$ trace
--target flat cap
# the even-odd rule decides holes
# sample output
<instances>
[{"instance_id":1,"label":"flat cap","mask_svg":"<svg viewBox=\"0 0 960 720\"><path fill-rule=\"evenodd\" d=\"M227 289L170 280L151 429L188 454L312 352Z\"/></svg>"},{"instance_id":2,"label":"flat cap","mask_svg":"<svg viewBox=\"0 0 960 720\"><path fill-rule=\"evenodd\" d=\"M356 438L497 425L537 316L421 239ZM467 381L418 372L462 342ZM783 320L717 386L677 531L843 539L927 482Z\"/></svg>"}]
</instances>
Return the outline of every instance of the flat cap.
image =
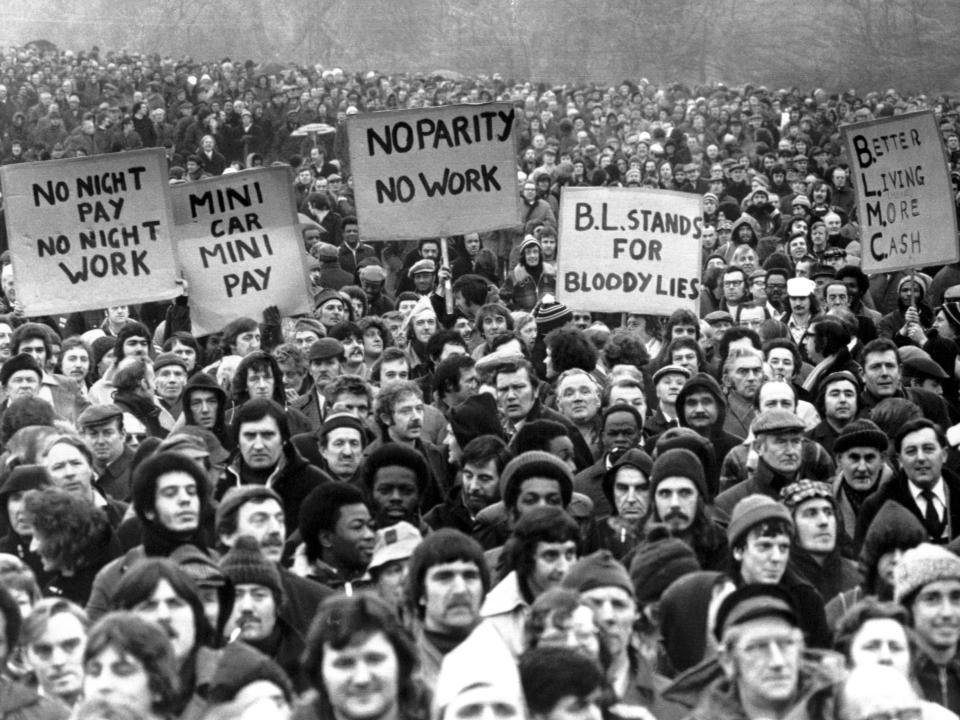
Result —
<instances>
[{"instance_id":1,"label":"flat cap","mask_svg":"<svg viewBox=\"0 0 960 720\"><path fill-rule=\"evenodd\" d=\"M653 382L655 386L660 380L660 379L667 375L674 374L682 375L684 379L688 379L692 376L688 368L679 365L669 364L658 369L653 377Z\"/></svg>"},{"instance_id":2,"label":"flat cap","mask_svg":"<svg viewBox=\"0 0 960 720\"><path fill-rule=\"evenodd\" d=\"M435 265L433 260L429 259L422 259L413 264L408 273L411 278L414 274L430 272L428 273L435 273Z\"/></svg>"},{"instance_id":3,"label":"flat cap","mask_svg":"<svg viewBox=\"0 0 960 720\"><path fill-rule=\"evenodd\" d=\"M805 430L805 425L803 421L796 413L778 408L772 408L764 411L755 418L752 425L752 429L755 435L766 434L776 434L790 432L801 432Z\"/></svg>"},{"instance_id":4,"label":"flat cap","mask_svg":"<svg viewBox=\"0 0 960 720\"><path fill-rule=\"evenodd\" d=\"M922 355L916 355L903 360L903 367L906 375L913 377L927 378L939 380L949 379L949 375L945 372L941 366L928 356Z\"/></svg>"},{"instance_id":5,"label":"flat cap","mask_svg":"<svg viewBox=\"0 0 960 720\"><path fill-rule=\"evenodd\" d=\"M383 268L378 265L368 265L359 270L359 277L361 281L374 282L382 282L386 280L386 274Z\"/></svg>"},{"instance_id":6,"label":"flat cap","mask_svg":"<svg viewBox=\"0 0 960 720\"><path fill-rule=\"evenodd\" d=\"M110 421L115 418L123 418L123 411L116 405L111 403L102 405L92 405L82 412L77 421L77 426L81 428L87 426L98 425Z\"/></svg>"},{"instance_id":7,"label":"flat cap","mask_svg":"<svg viewBox=\"0 0 960 720\"><path fill-rule=\"evenodd\" d=\"M737 589L725 598L718 609L714 630L716 639L720 641L727 629L754 619L765 617L781 617L794 626L799 628L799 621L792 598L788 592L778 585L748 584Z\"/></svg>"},{"instance_id":8,"label":"flat cap","mask_svg":"<svg viewBox=\"0 0 960 720\"><path fill-rule=\"evenodd\" d=\"M342 357L344 354L344 347L339 341L331 337L323 337L311 344L308 350L307 357L309 362Z\"/></svg>"}]
</instances>

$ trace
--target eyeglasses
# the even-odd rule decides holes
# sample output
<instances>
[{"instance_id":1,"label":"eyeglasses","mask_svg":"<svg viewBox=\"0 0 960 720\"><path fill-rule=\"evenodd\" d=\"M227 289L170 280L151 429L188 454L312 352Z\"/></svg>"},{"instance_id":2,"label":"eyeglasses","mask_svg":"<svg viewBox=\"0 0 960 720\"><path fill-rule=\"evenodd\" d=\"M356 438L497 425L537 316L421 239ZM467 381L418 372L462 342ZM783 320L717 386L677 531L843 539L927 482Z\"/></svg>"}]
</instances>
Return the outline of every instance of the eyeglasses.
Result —
<instances>
[{"instance_id":1,"label":"eyeglasses","mask_svg":"<svg viewBox=\"0 0 960 720\"><path fill-rule=\"evenodd\" d=\"M726 281L726 280L722 283L724 287L736 287L740 286L744 284L744 280L732 280Z\"/></svg>"}]
</instances>

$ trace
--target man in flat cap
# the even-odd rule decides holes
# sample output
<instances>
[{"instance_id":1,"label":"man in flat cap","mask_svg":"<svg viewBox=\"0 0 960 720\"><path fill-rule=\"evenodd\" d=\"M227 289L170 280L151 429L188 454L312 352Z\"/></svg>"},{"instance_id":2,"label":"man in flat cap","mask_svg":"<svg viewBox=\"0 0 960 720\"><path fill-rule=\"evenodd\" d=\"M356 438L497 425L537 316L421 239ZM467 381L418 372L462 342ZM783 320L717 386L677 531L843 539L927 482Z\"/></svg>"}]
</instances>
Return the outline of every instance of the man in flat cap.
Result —
<instances>
[{"instance_id":1,"label":"man in flat cap","mask_svg":"<svg viewBox=\"0 0 960 720\"><path fill-rule=\"evenodd\" d=\"M123 411L114 404L89 406L78 418L77 425L84 443L93 455L93 467L97 474L99 487L110 497L123 501L129 501L131 492L131 468L134 455L134 451L127 446L123 422Z\"/></svg>"},{"instance_id":2,"label":"man in flat cap","mask_svg":"<svg viewBox=\"0 0 960 720\"><path fill-rule=\"evenodd\" d=\"M804 637L791 596L780 587L768 585L746 585L736 590L725 598L719 608L714 629L715 638L719 642L718 659L725 677L713 682L687 720L713 720L718 717L739 717L754 720L765 718L782 718L813 690L828 684L832 679L821 666L811 664L803 659Z\"/></svg>"},{"instance_id":3,"label":"man in flat cap","mask_svg":"<svg viewBox=\"0 0 960 720\"><path fill-rule=\"evenodd\" d=\"M759 457L756 469L752 477L720 493L715 500L718 521L722 523L729 516L737 502L749 495L757 493L776 498L782 488L798 479L797 475L802 462L802 450L805 427L803 422L795 413L777 408L763 411L752 423L754 438L754 449Z\"/></svg>"}]
</instances>

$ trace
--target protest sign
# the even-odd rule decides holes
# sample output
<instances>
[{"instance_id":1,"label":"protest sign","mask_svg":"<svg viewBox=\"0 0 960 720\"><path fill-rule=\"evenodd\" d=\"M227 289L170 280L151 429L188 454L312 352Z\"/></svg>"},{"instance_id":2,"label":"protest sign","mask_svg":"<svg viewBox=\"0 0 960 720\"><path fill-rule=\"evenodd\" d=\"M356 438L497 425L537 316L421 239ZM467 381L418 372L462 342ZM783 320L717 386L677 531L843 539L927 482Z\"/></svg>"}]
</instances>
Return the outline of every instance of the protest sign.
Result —
<instances>
[{"instance_id":1,"label":"protest sign","mask_svg":"<svg viewBox=\"0 0 960 720\"><path fill-rule=\"evenodd\" d=\"M953 192L935 116L931 111L921 111L846 126L842 129L851 165L852 179L858 195L858 216L861 228L862 267L865 272L887 272L955 262L960 258Z\"/></svg>"},{"instance_id":2,"label":"protest sign","mask_svg":"<svg viewBox=\"0 0 960 720\"><path fill-rule=\"evenodd\" d=\"M347 130L361 240L395 240L488 231L521 225L516 167L515 108L508 102L357 114L347 117Z\"/></svg>"},{"instance_id":3,"label":"protest sign","mask_svg":"<svg viewBox=\"0 0 960 720\"><path fill-rule=\"evenodd\" d=\"M193 334L200 335L218 331L231 320L245 316L260 318L265 308L275 304L284 316L310 312L309 275L297 222L295 202L287 168L271 167L240 172L171 187L175 228L175 252L187 282Z\"/></svg>"},{"instance_id":4,"label":"protest sign","mask_svg":"<svg viewBox=\"0 0 960 720\"><path fill-rule=\"evenodd\" d=\"M165 156L162 148L61 160L3 166L0 170L16 295L27 316L57 314L169 299L179 293L171 241L171 213L166 189L168 181Z\"/></svg>"},{"instance_id":5,"label":"protest sign","mask_svg":"<svg viewBox=\"0 0 960 720\"><path fill-rule=\"evenodd\" d=\"M557 298L573 310L638 313L668 315L681 307L699 313L702 217L699 197L688 193L641 188L565 187L562 192L560 205L558 259Z\"/></svg>"}]
</instances>

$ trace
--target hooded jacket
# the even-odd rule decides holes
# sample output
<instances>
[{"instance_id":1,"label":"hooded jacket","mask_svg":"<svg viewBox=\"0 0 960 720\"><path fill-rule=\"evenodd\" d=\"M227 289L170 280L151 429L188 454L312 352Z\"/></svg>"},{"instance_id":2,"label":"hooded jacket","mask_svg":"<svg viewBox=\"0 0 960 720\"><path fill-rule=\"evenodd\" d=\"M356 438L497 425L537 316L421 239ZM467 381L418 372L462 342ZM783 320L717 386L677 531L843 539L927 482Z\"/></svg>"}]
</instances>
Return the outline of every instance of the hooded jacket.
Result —
<instances>
[{"instance_id":1,"label":"hooded jacket","mask_svg":"<svg viewBox=\"0 0 960 720\"><path fill-rule=\"evenodd\" d=\"M215 423L211 430L224 447L229 450L233 447L232 439L225 420L227 399L226 393L212 377L201 371L191 376L186 384L183 395L183 412L182 416L184 425L198 425L190 406L190 397L193 391L202 390L215 393L218 401L218 408Z\"/></svg>"},{"instance_id":2,"label":"hooded jacket","mask_svg":"<svg viewBox=\"0 0 960 720\"><path fill-rule=\"evenodd\" d=\"M706 391L713 395L718 405L718 416L712 429L706 437L713 443L717 458L721 460L726 457L727 453L742 442L741 439L723 430L726 417L726 400L718 382L712 377L705 373L698 373L685 383L677 397L676 404L678 419L681 427L690 427L686 420L685 413L685 400L694 393Z\"/></svg>"}]
</instances>

